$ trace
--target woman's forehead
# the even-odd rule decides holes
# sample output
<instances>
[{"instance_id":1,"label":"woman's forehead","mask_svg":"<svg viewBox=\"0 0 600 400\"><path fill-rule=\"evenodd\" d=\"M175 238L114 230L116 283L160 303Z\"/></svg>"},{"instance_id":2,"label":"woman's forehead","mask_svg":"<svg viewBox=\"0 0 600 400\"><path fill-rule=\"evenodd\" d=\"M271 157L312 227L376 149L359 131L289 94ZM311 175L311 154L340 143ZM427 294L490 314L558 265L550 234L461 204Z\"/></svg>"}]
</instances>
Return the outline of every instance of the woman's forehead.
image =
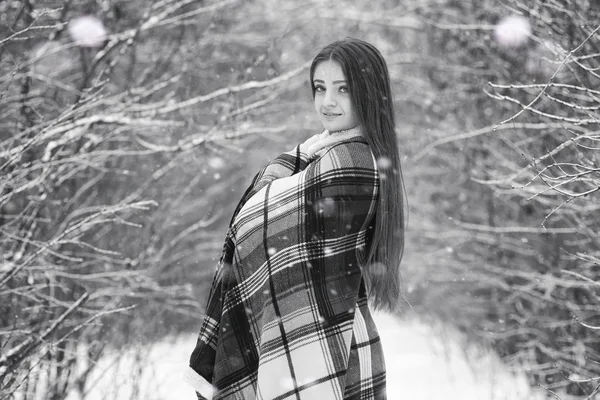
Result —
<instances>
[{"instance_id":1,"label":"woman's forehead","mask_svg":"<svg viewBox=\"0 0 600 400\"><path fill-rule=\"evenodd\" d=\"M345 80L345 76L342 69L340 64L336 61L326 60L328 61L323 61L317 64L314 74L314 79L319 79L325 81L330 81Z\"/></svg>"}]
</instances>

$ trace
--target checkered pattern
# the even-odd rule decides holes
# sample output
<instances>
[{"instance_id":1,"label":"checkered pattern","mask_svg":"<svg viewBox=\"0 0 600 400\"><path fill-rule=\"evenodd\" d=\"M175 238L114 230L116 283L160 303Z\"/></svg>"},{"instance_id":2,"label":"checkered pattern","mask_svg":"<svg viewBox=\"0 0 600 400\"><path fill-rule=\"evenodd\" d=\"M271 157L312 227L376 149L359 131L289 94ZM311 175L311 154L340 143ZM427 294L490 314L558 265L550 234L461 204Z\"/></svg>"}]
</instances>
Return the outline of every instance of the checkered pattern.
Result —
<instances>
[{"instance_id":1,"label":"checkered pattern","mask_svg":"<svg viewBox=\"0 0 600 400\"><path fill-rule=\"evenodd\" d=\"M365 261L376 209L379 181L375 161L367 144L357 131L357 135L330 146L317 160L308 160L299 147L278 157L257 174L234 213L210 293L206 316L202 325L197 344L190 359L191 379L197 391L207 398L255 400L287 399L356 400L385 399L385 368L380 340L368 307L360 266Z\"/></svg>"}]
</instances>

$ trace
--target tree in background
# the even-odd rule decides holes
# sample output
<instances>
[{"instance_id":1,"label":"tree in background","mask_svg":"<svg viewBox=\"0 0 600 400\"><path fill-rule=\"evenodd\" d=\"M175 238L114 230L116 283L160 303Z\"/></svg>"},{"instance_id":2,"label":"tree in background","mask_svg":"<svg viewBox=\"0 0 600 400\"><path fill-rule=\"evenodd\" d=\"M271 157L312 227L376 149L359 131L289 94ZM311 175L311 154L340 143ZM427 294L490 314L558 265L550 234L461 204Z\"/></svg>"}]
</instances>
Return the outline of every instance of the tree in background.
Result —
<instances>
[{"instance_id":1,"label":"tree in background","mask_svg":"<svg viewBox=\"0 0 600 400\"><path fill-rule=\"evenodd\" d=\"M431 200L440 206L435 212L445 234L431 233L422 239L432 247L444 242L449 254L430 262L427 285L422 298L424 307L452 319L473 335L492 343L507 361L527 364L532 382L563 395L591 396L599 391L600 361L599 329L600 281L599 193L600 189L597 74L599 9L596 2L536 1L532 2L510 1L486 2L450 2L437 10L424 6L422 20L429 25L428 53L439 60L427 67L430 82L437 93L430 108L444 120L451 119L457 128L449 132L432 125L436 139L413 157L424 165L441 165L448 172L427 178L439 182L439 188L430 192Z\"/></svg>"}]
</instances>

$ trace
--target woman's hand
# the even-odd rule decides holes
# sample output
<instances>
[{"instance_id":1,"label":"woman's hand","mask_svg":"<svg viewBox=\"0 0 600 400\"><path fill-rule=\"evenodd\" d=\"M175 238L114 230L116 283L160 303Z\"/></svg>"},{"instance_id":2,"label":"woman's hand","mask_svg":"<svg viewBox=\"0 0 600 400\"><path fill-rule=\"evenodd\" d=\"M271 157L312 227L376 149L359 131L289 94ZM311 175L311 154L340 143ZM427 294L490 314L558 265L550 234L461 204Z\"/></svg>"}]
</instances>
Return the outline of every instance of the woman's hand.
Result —
<instances>
[{"instance_id":1,"label":"woman's hand","mask_svg":"<svg viewBox=\"0 0 600 400\"><path fill-rule=\"evenodd\" d=\"M329 132L326 130L320 134L316 134L310 137L304 142L300 146L300 152L304 153L308 158L309 160L315 157L315 153L323 147L319 144L325 137L329 135Z\"/></svg>"},{"instance_id":2,"label":"woman's hand","mask_svg":"<svg viewBox=\"0 0 600 400\"><path fill-rule=\"evenodd\" d=\"M335 132L331 133L326 130L322 134L318 135L319 139L311 143L311 144L308 148L308 153L313 157L318 157L322 155L325 151L325 149L338 143L357 136L361 136L360 131L355 129L351 129L345 131Z\"/></svg>"},{"instance_id":3,"label":"woman's hand","mask_svg":"<svg viewBox=\"0 0 600 400\"><path fill-rule=\"evenodd\" d=\"M314 135L306 140L305 142L300 145L300 151L308 156L309 161L322 155L325 149L326 148L337 143L361 134L359 130L353 129L344 131L331 133L327 130L326 130L319 134Z\"/></svg>"}]
</instances>

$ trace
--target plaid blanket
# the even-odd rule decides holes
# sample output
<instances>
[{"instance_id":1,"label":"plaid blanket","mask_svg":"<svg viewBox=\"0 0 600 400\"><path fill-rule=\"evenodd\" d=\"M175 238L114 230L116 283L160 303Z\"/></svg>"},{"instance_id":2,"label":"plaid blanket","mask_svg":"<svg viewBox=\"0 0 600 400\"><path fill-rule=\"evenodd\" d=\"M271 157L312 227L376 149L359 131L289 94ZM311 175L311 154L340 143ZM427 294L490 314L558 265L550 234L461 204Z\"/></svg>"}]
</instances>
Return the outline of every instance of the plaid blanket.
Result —
<instances>
[{"instance_id":1,"label":"plaid blanket","mask_svg":"<svg viewBox=\"0 0 600 400\"><path fill-rule=\"evenodd\" d=\"M316 160L309 160L299 147L279 156L257 174L234 212L209 296L207 312L201 327L196 347L191 356L188 378L201 398L259 400L284 399L338 400L347 399L385 399L385 367L380 339L367 304L367 298L360 267L366 257L376 210L379 182L375 160L364 138L358 135L329 146Z\"/></svg>"}]
</instances>

